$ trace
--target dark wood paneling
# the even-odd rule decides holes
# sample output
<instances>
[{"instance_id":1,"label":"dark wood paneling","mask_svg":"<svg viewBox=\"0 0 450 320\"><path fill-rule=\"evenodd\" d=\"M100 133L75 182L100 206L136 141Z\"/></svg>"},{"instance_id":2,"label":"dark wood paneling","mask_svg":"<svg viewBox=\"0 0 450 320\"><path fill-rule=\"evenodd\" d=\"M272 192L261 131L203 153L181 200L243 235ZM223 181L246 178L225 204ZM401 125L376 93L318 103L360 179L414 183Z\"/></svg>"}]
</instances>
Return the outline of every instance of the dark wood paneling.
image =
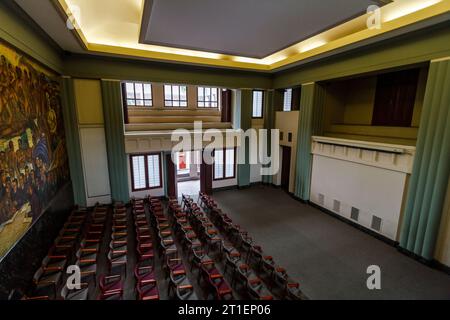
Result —
<instances>
[{"instance_id":1,"label":"dark wood paneling","mask_svg":"<svg viewBox=\"0 0 450 320\"><path fill-rule=\"evenodd\" d=\"M411 126L417 91L420 68L384 74L378 76L372 125L377 126L386 126L409 127Z\"/></svg>"},{"instance_id":2,"label":"dark wood paneling","mask_svg":"<svg viewBox=\"0 0 450 320\"><path fill-rule=\"evenodd\" d=\"M212 191L213 171L213 166L205 163L203 159L202 162L200 169L200 191L209 195L212 195Z\"/></svg>"},{"instance_id":3,"label":"dark wood paneling","mask_svg":"<svg viewBox=\"0 0 450 320\"><path fill-rule=\"evenodd\" d=\"M283 146L282 147L282 169L281 186L283 190L288 191L289 191L290 177L291 157L291 147Z\"/></svg>"},{"instance_id":4,"label":"dark wood paneling","mask_svg":"<svg viewBox=\"0 0 450 320\"><path fill-rule=\"evenodd\" d=\"M171 154L167 154L166 156L168 175L168 179L167 183L168 189L167 187L168 193L168 197L171 198L176 198L177 196L177 186L176 171L176 167L172 160Z\"/></svg>"},{"instance_id":5,"label":"dark wood paneling","mask_svg":"<svg viewBox=\"0 0 450 320\"><path fill-rule=\"evenodd\" d=\"M291 110L293 111L300 110L300 105L301 91L301 87L297 87L299 88L293 88L292 95L292 106Z\"/></svg>"},{"instance_id":6,"label":"dark wood paneling","mask_svg":"<svg viewBox=\"0 0 450 320\"><path fill-rule=\"evenodd\" d=\"M232 122L232 91L230 90L226 90L222 91L222 100L221 121L224 122Z\"/></svg>"}]
</instances>

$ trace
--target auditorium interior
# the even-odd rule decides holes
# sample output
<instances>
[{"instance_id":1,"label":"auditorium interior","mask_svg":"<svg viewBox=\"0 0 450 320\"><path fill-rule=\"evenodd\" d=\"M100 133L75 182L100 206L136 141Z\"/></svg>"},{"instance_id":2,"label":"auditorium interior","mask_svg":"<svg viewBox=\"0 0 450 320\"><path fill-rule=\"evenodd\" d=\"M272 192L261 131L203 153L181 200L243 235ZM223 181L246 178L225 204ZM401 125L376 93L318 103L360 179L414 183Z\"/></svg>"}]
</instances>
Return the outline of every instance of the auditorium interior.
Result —
<instances>
[{"instance_id":1,"label":"auditorium interior","mask_svg":"<svg viewBox=\"0 0 450 320\"><path fill-rule=\"evenodd\" d=\"M268 300L450 300L450 0L347 0L337 1L249 0L231 1L209 0L1 0L0 13L0 300Z\"/></svg>"}]
</instances>

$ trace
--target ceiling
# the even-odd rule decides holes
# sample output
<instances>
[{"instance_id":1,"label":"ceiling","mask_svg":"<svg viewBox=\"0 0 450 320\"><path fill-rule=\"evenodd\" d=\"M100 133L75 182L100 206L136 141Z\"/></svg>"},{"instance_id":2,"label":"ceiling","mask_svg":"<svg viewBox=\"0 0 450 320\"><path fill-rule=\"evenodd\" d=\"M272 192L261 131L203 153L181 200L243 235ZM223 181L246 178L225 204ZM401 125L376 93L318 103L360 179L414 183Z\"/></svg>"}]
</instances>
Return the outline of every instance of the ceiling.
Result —
<instances>
[{"instance_id":1,"label":"ceiling","mask_svg":"<svg viewBox=\"0 0 450 320\"><path fill-rule=\"evenodd\" d=\"M71 32L67 27L65 22L58 13L54 5L51 1L43 0L16 0L14 1L46 32L64 51L79 53L85 52L82 47Z\"/></svg>"},{"instance_id":2,"label":"ceiling","mask_svg":"<svg viewBox=\"0 0 450 320\"><path fill-rule=\"evenodd\" d=\"M142 59L266 72L278 70L379 41L397 35L401 32L410 32L412 27L422 28L421 23L448 15L450 11L450 0L285 0L141 0L14 0L64 51L77 53L120 56ZM375 3L386 4L380 8L381 28L367 28L367 22L373 13L365 13L368 6ZM70 29L67 21L71 21L75 28Z\"/></svg>"},{"instance_id":3,"label":"ceiling","mask_svg":"<svg viewBox=\"0 0 450 320\"><path fill-rule=\"evenodd\" d=\"M144 20L141 31L141 42L148 44L152 44L254 58L261 59L330 28L363 14L370 5L379 5L381 1L367 0L339 0L339 6L336 5L336 0L305 1L291 0L190 0L153 0L147 2L144 12Z\"/></svg>"}]
</instances>

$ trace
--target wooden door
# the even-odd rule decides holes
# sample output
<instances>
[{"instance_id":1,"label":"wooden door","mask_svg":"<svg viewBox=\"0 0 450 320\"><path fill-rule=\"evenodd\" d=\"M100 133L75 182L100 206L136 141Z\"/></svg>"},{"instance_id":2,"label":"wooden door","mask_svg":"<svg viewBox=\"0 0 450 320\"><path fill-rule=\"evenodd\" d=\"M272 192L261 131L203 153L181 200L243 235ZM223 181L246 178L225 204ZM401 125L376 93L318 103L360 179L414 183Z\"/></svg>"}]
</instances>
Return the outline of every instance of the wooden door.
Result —
<instances>
[{"instance_id":1,"label":"wooden door","mask_svg":"<svg viewBox=\"0 0 450 320\"><path fill-rule=\"evenodd\" d=\"M212 187L213 173L213 169L212 165L207 165L204 161L202 156L202 161L200 169L200 182L201 180L200 187L200 191L208 195L212 195Z\"/></svg>"},{"instance_id":2,"label":"wooden door","mask_svg":"<svg viewBox=\"0 0 450 320\"><path fill-rule=\"evenodd\" d=\"M167 183L168 197L171 198L177 198L177 181L176 174L177 174L176 170L176 166L173 162L172 159L171 154L167 154L166 157L168 174L167 176L168 180Z\"/></svg>"}]
</instances>

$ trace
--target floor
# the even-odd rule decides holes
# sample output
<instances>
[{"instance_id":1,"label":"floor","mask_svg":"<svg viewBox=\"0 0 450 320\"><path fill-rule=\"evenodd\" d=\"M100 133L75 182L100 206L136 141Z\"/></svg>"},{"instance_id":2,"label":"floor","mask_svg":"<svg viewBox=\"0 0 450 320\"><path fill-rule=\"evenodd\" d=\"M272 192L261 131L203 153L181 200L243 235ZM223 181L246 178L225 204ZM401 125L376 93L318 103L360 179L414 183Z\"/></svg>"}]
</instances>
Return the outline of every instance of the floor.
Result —
<instances>
[{"instance_id":1,"label":"floor","mask_svg":"<svg viewBox=\"0 0 450 320\"><path fill-rule=\"evenodd\" d=\"M262 246L266 254L272 255L279 265L285 267L290 275L301 283L303 292L311 299L450 299L450 275L426 266L413 259L406 256L393 247L315 208L297 201L281 190L268 186L255 186L249 189L241 190L222 191L214 193L214 198L222 209L238 224L250 232L256 242ZM381 290L368 290L366 283L368 278L367 269L369 265L378 265L381 269Z\"/></svg>"},{"instance_id":2,"label":"floor","mask_svg":"<svg viewBox=\"0 0 450 320\"><path fill-rule=\"evenodd\" d=\"M200 180L192 180L190 181L178 182L178 198L181 198L182 194L186 195L197 196L200 190Z\"/></svg>"}]
</instances>

